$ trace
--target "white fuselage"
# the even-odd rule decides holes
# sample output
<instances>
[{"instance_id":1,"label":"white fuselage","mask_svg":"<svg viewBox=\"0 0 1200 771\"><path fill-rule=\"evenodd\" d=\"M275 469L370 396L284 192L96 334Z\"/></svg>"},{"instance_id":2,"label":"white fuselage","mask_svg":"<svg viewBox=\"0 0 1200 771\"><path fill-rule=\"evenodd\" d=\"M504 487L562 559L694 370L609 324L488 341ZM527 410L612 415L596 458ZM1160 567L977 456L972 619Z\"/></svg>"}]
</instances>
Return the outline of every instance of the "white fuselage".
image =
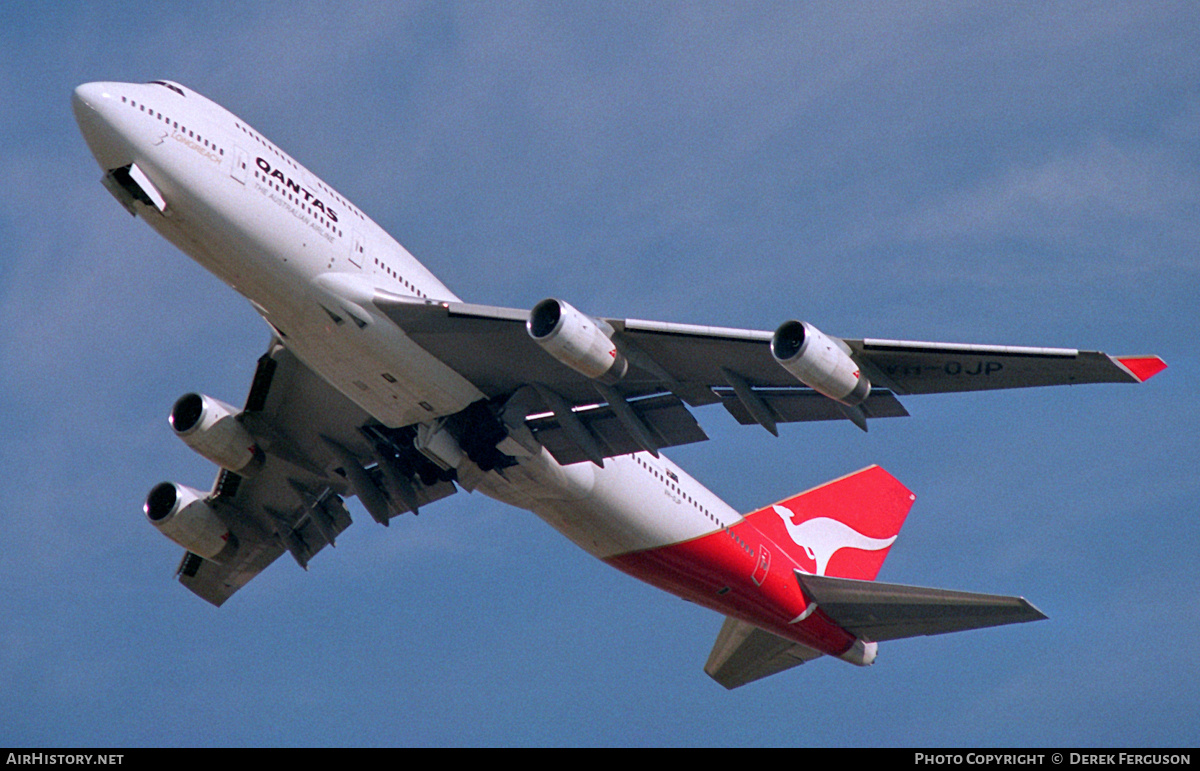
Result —
<instances>
[{"instance_id":1,"label":"white fuselage","mask_svg":"<svg viewBox=\"0 0 1200 771\"><path fill-rule=\"evenodd\" d=\"M484 396L473 384L416 344L372 305L377 290L439 302L459 299L392 237L338 193L230 112L190 90L162 82L149 84L90 83L76 89L75 109L91 150L105 171L135 163L166 203L161 212L142 207L145 220L163 236L247 298L302 362L377 420L390 427L407 426L455 413ZM544 451L501 474L488 473L475 488L494 498L531 510L588 552L602 559L687 541L738 523L740 515L667 459L643 453L607 459L602 469L586 462L563 467Z\"/></svg>"}]
</instances>

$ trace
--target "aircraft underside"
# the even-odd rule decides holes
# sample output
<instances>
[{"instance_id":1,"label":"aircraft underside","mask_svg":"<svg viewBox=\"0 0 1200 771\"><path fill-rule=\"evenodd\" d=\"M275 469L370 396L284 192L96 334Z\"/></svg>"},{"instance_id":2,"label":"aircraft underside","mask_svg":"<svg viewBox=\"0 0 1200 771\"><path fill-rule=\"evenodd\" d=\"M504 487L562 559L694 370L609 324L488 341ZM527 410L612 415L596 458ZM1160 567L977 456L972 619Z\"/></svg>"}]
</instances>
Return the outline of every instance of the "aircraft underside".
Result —
<instances>
[{"instance_id":1,"label":"aircraft underside","mask_svg":"<svg viewBox=\"0 0 1200 771\"><path fill-rule=\"evenodd\" d=\"M176 576L194 594L219 606L285 553L303 567L353 523L344 499L355 495L371 518L383 526L464 489L532 511L583 549L623 572L727 616L705 670L725 687L735 687L827 654L861 666L873 663L879 641L1045 618L1024 599L879 583L874 580L915 498L905 487L876 465L742 516L664 456L664 448L708 440L693 412L719 404L738 422L777 435L779 423L837 420L866 431L871 421L907 415L900 396L1067 384L1143 382L1167 366L1155 356L1112 357L1096 351L833 337L807 322L787 320L773 332L592 316L555 297L524 310L465 303L357 208L231 113L180 85L157 80L149 84L91 83L75 90L74 111L109 192L126 208L248 299L275 333L240 408L195 392L179 398L169 418L176 435L220 469L209 493L167 481L152 489L144 509L153 526L185 549Z\"/></svg>"}]
</instances>

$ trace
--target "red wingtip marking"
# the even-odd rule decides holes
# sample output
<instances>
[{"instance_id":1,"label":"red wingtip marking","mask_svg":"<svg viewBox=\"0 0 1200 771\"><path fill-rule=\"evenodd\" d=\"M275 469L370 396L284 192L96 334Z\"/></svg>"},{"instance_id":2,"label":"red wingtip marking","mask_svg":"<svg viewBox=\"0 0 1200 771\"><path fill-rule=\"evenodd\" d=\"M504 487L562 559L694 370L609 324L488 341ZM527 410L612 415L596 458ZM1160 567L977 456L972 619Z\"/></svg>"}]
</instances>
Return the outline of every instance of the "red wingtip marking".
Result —
<instances>
[{"instance_id":1,"label":"red wingtip marking","mask_svg":"<svg viewBox=\"0 0 1200 771\"><path fill-rule=\"evenodd\" d=\"M1167 364L1160 358L1156 356L1147 357L1119 357L1117 360L1135 376L1140 382L1144 382L1168 367Z\"/></svg>"}]
</instances>

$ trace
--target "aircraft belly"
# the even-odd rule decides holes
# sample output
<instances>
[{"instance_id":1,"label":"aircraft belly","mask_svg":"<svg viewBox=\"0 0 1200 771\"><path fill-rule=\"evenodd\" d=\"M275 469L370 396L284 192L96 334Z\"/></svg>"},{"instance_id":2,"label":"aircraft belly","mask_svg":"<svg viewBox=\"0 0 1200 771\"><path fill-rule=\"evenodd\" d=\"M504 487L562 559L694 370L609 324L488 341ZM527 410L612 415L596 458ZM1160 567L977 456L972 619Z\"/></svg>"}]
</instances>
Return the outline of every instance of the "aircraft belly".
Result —
<instances>
[{"instance_id":1,"label":"aircraft belly","mask_svg":"<svg viewBox=\"0 0 1200 771\"><path fill-rule=\"evenodd\" d=\"M161 191L166 201L166 209L160 214L145 207L141 210L143 218L152 228L211 273L253 302L258 309L276 308L297 295L297 273L279 271L280 255L296 251L287 235L289 228L263 228L257 198L246 200L240 195L228 195L241 191L241 186L228 181L221 164L193 158L192 154L168 141L161 147L148 148L138 155L137 162ZM326 249L314 242L309 258L320 262Z\"/></svg>"},{"instance_id":2,"label":"aircraft belly","mask_svg":"<svg viewBox=\"0 0 1200 771\"><path fill-rule=\"evenodd\" d=\"M415 344L398 328L385 319L362 319L360 310L349 311L339 305L329 310L314 298L308 302L304 314L268 316L269 320L285 333L284 343L298 358L371 416L390 428L411 425L460 411L483 395L460 376Z\"/></svg>"},{"instance_id":3,"label":"aircraft belly","mask_svg":"<svg viewBox=\"0 0 1200 771\"><path fill-rule=\"evenodd\" d=\"M607 458L603 469L586 462L561 467L543 450L543 458L534 473L526 473L519 484L530 510L590 554L601 559L628 552L655 548L700 537L718 527L699 506L674 493L651 475L646 465L661 462L646 453ZM697 493L711 498L703 509L714 510L725 521L737 520L737 513L688 477L687 483L696 485ZM551 478L550 472L572 473L572 494L563 494L563 478ZM586 492L578 482L578 474L592 476ZM511 470L506 470L506 476L513 477Z\"/></svg>"},{"instance_id":4,"label":"aircraft belly","mask_svg":"<svg viewBox=\"0 0 1200 771\"><path fill-rule=\"evenodd\" d=\"M273 304L265 295L282 294L283 285L278 276L271 276L263 271L259 252L248 248L244 241L230 236L226 223L218 220L199 202L182 193L168 196L168 210L164 216L144 217L157 232L223 282L258 305L262 303Z\"/></svg>"}]
</instances>

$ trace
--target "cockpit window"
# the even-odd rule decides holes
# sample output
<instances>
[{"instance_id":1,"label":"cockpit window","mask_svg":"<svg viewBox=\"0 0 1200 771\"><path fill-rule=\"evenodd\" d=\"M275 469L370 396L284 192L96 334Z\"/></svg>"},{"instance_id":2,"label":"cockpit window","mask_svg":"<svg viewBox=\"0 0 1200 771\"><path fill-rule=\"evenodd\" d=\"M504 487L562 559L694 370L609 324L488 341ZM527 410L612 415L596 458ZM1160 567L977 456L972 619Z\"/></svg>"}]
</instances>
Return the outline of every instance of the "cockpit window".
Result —
<instances>
[{"instance_id":1,"label":"cockpit window","mask_svg":"<svg viewBox=\"0 0 1200 771\"><path fill-rule=\"evenodd\" d=\"M180 87L172 83L156 80L154 81L149 81L149 83L163 86L173 91L186 98L186 95Z\"/></svg>"}]
</instances>

